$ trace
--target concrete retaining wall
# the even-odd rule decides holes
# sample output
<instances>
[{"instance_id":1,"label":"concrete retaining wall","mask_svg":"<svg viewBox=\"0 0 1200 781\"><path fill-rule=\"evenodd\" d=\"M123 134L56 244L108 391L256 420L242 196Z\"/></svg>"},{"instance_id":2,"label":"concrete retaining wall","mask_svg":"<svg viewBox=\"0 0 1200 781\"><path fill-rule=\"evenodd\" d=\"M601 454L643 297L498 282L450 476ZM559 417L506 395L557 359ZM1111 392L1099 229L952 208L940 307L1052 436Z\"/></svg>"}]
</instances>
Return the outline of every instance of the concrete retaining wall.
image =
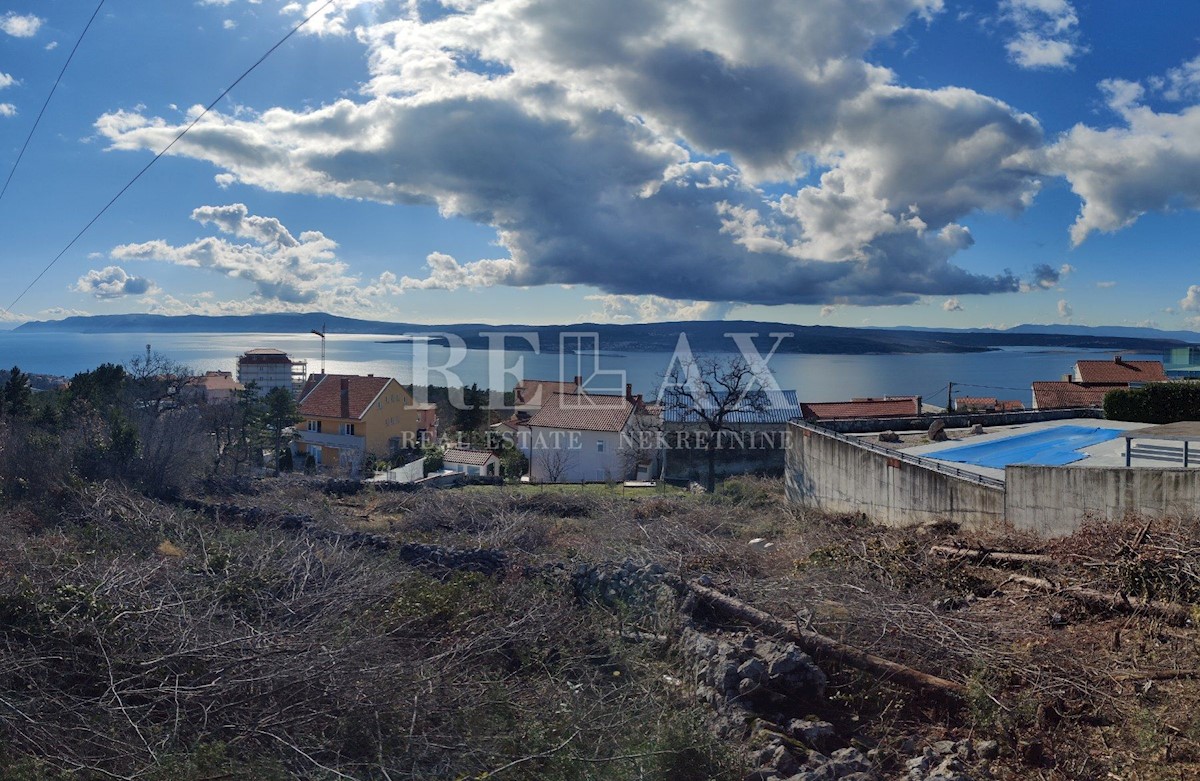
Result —
<instances>
[{"instance_id":1,"label":"concrete retaining wall","mask_svg":"<svg viewBox=\"0 0 1200 781\"><path fill-rule=\"evenodd\" d=\"M978 423L986 427L991 426L1014 425L1037 422L1084 418L1103 418L1102 410L1094 408L1031 410L1016 412L924 415L916 417L883 418L813 421L814 424L836 432L850 434L874 433L885 431L926 431L935 420L942 420L948 428L968 428Z\"/></svg>"},{"instance_id":2,"label":"concrete retaining wall","mask_svg":"<svg viewBox=\"0 0 1200 781\"><path fill-rule=\"evenodd\" d=\"M786 490L789 501L833 512L863 514L875 522L899 526L950 520L968 528L982 529L1002 524L1004 513L1004 493L1002 488L955 475L914 458L879 451L804 424L793 423L787 450Z\"/></svg>"},{"instance_id":3,"label":"concrete retaining wall","mask_svg":"<svg viewBox=\"0 0 1200 781\"><path fill-rule=\"evenodd\" d=\"M1200 470L1113 467L1109 468L1024 466L1011 466L1006 469L1005 518L1017 528L1032 530L1046 537L1069 535L1088 517L1118 520L1129 514L1152 516L1200 513Z\"/></svg>"}]
</instances>

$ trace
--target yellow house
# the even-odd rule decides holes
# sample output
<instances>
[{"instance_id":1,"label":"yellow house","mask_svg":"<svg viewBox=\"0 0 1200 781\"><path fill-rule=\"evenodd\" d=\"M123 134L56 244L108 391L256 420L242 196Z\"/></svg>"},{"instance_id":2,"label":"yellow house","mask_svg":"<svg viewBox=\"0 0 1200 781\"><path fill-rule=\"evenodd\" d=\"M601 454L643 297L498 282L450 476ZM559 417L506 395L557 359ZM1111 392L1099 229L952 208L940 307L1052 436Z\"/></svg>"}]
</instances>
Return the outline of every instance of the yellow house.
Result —
<instances>
[{"instance_id":1,"label":"yellow house","mask_svg":"<svg viewBox=\"0 0 1200 781\"><path fill-rule=\"evenodd\" d=\"M311 376L302 390L299 403L299 413L303 420L297 426L299 438L294 447L301 460L311 454L318 465L352 474L357 473L366 454L385 457L398 449L419 446L417 435L421 413L408 392L394 379L386 377L324 374Z\"/></svg>"}]
</instances>

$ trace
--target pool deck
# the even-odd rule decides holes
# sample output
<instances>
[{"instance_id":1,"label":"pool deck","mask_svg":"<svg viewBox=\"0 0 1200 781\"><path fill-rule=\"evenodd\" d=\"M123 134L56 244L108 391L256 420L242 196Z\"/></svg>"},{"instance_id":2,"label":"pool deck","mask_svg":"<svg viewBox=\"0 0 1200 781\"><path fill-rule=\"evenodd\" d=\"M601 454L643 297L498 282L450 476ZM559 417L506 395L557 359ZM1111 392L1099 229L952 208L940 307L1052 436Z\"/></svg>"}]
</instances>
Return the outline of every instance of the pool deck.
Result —
<instances>
[{"instance_id":1,"label":"pool deck","mask_svg":"<svg viewBox=\"0 0 1200 781\"><path fill-rule=\"evenodd\" d=\"M962 432L952 432L956 439L904 448L906 454L936 458L938 452L968 445L983 444L1022 434L1065 426L1077 426L1114 429L1122 432L1153 427L1146 424L1094 419L1070 419L991 428L981 435L966 435ZM1132 468L1183 468L1183 443L1179 441L1144 439L1135 439L1132 448ZM1070 465L1076 467L1125 467L1125 438L1118 438L1079 450L1087 457ZM957 468L1000 480L1005 478L1005 470L965 463L953 462ZM1200 468L1200 446L1193 448L1188 468Z\"/></svg>"}]
</instances>

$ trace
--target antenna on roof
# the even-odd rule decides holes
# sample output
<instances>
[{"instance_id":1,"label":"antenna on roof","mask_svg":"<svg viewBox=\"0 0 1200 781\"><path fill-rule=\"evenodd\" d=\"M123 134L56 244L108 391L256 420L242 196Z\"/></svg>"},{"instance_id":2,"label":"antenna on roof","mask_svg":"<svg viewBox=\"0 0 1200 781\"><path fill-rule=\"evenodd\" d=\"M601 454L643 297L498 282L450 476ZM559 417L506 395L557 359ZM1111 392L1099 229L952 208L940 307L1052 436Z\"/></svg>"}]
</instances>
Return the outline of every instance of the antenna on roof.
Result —
<instances>
[{"instance_id":1,"label":"antenna on roof","mask_svg":"<svg viewBox=\"0 0 1200 781\"><path fill-rule=\"evenodd\" d=\"M313 329L311 333L321 338L321 375L325 374L326 341L326 324L323 323L322 328L320 331Z\"/></svg>"}]
</instances>

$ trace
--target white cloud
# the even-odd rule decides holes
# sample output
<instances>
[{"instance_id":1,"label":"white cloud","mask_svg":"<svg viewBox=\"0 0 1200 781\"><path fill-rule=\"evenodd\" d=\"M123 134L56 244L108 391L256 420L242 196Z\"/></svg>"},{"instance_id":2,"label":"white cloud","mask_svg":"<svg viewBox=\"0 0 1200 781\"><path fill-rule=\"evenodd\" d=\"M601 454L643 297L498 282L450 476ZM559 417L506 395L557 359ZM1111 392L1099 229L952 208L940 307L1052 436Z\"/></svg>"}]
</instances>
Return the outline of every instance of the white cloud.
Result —
<instances>
[{"instance_id":1,"label":"white cloud","mask_svg":"<svg viewBox=\"0 0 1200 781\"><path fill-rule=\"evenodd\" d=\"M400 293L401 289L394 274L386 272L379 278L364 285L336 255L337 243L318 231L306 231L294 236L277 218L252 215L243 203L222 206L203 206L193 210L191 218L202 225L214 227L223 235L248 241L240 242L220 236L204 237L185 245L175 246L161 239L120 245L109 251L112 259L167 262L172 264L209 270L233 279L243 280L253 285L254 294L247 302L247 311L283 311L317 307L339 311L378 312L379 298ZM195 304L196 309L179 308L193 305L171 297L155 299L180 311L216 311L215 306L231 311L229 302L216 304L198 295L203 304Z\"/></svg>"},{"instance_id":2,"label":"white cloud","mask_svg":"<svg viewBox=\"0 0 1200 781\"><path fill-rule=\"evenodd\" d=\"M39 317L50 319L59 319L76 316L87 316L89 313L82 310L60 307L51 307L38 312Z\"/></svg>"},{"instance_id":3,"label":"white cloud","mask_svg":"<svg viewBox=\"0 0 1200 781\"><path fill-rule=\"evenodd\" d=\"M45 20L33 15L22 15L10 11L0 16L0 31L14 37L26 38L35 36Z\"/></svg>"},{"instance_id":4,"label":"white cloud","mask_svg":"<svg viewBox=\"0 0 1200 781\"><path fill-rule=\"evenodd\" d=\"M1019 67L1029 69L1050 69L1072 67L1073 59L1088 50L1078 42L1078 17L1074 7L1068 0L1001 0L1002 17L1014 27L1015 35L1005 44L1010 57Z\"/></svg>"},{"instance_id":5,"label":"white cloud","mask_svg":"<svg viewBox=\"0 0 1200 781\"><path fill-rule=\"evenodd\" d=\"M1093 231L1113 232L1131 225L1147 212L1200 208L1200 105L1189 106L1177 113L1158 112L1142 104L1145 89L1138 83L1111 79L1100 84L1110 108L1121 117L1124 125L1098 130L1079 124L1063 135L1034 164L1066 178L1083 203L1070 235L1074 244L1081 244Z\"/></svg>"},{"instance_id":6,"label":"white cloud","mask_svg":"<svg viewBox=\"0 0 1200 781\"><path fill-rule=\"evenodd\" d=\"M398 283L400 290L415 289L452 291L464 287L468 288L487 287L504 283L517 271L516 262L507 259L481 260L461 265L453 256L435 252L427 256L426 265L430 273L424 278L403 277Z\"/></svg>"},{"instance_id":7,"label":"white cloud","mask_svg":"<svg viewBox=\"0 0 1200 781\"><path fill-rule=\"evenodd\" d=\"M19 82L11 75L0 71L0 89L6 88Z\"/></svg>"},{"instance_id":8,"label":"white cloud","mask_svg":"<svg viewBox=\"0 0 1200 781\"><path fill-rule=\"evenodd\" d=\"M943 302L942 307L945 312L956 312L965 311L958 298L949 298Z\"/></svg>"},{"instance_id":9,"label":"white cloud","mask_svg":"<svg viewBox=\"0 0 1200 781\"><path fill-rule=\"evenodd\" d=\"M971 274L952 262L973 240L960 221L975 211L1021 212L1041 187L1024 158L1043 143L1036 119L967 89L921 90L896 85L891 71L867 63L864 53L907 23L940 12L941 0L824 0L802 4L768 4L753 14L735 0L699 0L685 7L670 0L474 0L453 3L453 13L424 21L416 5L377 4L365 15L360 0L344 0L320 18L317 33L353 33L368 49L371 74L363 97L302 112L280 108L234 116L213 113L171 151L219 165L225 180L276 191L436 205L445 216L460 216L492 227L508 258L458 261L406 285L448 288L475 280L518 286L589 284L609 294L755 303L910 303L923 297L1012 291L1019 285L1011 274ZM135 111L103 115L96 127L115 149L157 150L177 134L177 124ZM770 197L755 185L766 180L786 185L813 166L824 170L819 182ZM725 152L727 164L708 163L705 159ZM316 7L310 3L286 11L297 14Z\"/></svg>"},{"instance_id":10,"label":"white cloud","mask_svg":"<svg viewBox=\"0 0 1200 781\"><path fill-rule=\"evenodd\" d=\"M1200 311L1200 285L1193 285L1189 287L1185 296L1179 303L1179 308L1183 311Z\"/></svg>"},{"instance_id":11,"label":"white cloud","mask_svg":"<svg viewBox=\"0 0 1200 781\"><path fill-rule=\"evenodd\" d=\"M8 103L0 103L0 117L12 117L17 115L17 110L14 104Z\"/></svg>"},{"instance_id":12,"label":"white cloud","mask_svg":"<svg viewBox=\"0 0 1200 781\"><path fill-rule=\"evenodd\" d=\"M135 295L141 295L154 292L154 285L149 279L128 274L121 266L107 266L98 270L94 269L81 276L71 289L78 292L87 294L99 299L109 299Z\"/></svg>"},{"instance_id":13,"label":"white cloud","mask_svg":"<svg viewBox=\"0 0 1200 781\"><path fill-rule=\"evenodd\" d=\"M240 238L250 239L252 243L236 243L225 238L207 237L182 246L173 246L161 240L121 245L110 250L111 257L120 260L153 260L213 270L226 276L252 282L257 295L263 299L295 304L309 304L317 302L323 292L353 286L358 280L347 276L345 264L335 257L336 243L316 231L302 233L297 239L277 219L252 215L242 203L227 206L203 206L192 211L192 218L203 225L214 225L220 232Z\"/></svg>"},{"instance_id":14,"label":"white cloud","mask_svg":"<svg viewBox=\"0 0 1200 781\"><path fill-rule=\"evenodd\" d=\"M1063 319L1071 319L1073 316L1073 308L1066 299L1060 299L1057 303L1057 308L1058 316Z\"/></svg>"},{"instance_id":15,"label":"white cloud","mask_svg":"<svg viewBox=\"0 0 1200 781\"><path fill-rule=\"evenodd\" d=\"M588 295L585 299L599 302L602 308L589 314L590 318L603 322L664 322L723 319L732 306L727 303L673 300L651 295Z\"/></svg>"},{"instance_id":16,"label":"white cloud","mask_svg":"<svg viewBox=\"0 0 1200 781\"><path fill-rule=\"evenodd\" d=\"M229 19L225 19L222 23L222 27L226 30L230 30L234 29L238 26L235 20Z\"/></svg>"},{"instance_id":17,"label":"white cloud","mask_svg":"<svg viewBox=\"0 0 1200 781\"><path fill-rule=\"evenodd\" d=\"M1177 102L1194 101L1200 98L1200 55L1174 68L1169 69L1163 77L1151 80L1154 86L1158 88L1166 99Z\"/></svg>"},{"instance_id":18,"label":"white cloud","mask_svg":"<svg viewBox=\"0 0 1200 781\"><path fill-rule=\"evenodd\" d=\"M826 305L821 307L819 315L822 319L833 315L837 310L836 306L830 305Z\"/></svg>"},{"instance_id":19,"label":"white cloud","mask_svg":"<svg viewBox=\"0 0 1200 781\"><path fill-rule=\"evenodd\" d=\"M51 51L55 50L58 46L58 41L49 41L44 47L44 51Z\"/></svg>"},{"instance_id":20,"label":"white cloud","mask_svg":"<svg viewBox=\"0 0 1200 781\"><path fill-rule=\"evenodd\" d=\"M1104 289L1113 288L1118 284L1114 281L1100 281L1096 283L1096 287Z\"/></svg>"}]
</instances>

